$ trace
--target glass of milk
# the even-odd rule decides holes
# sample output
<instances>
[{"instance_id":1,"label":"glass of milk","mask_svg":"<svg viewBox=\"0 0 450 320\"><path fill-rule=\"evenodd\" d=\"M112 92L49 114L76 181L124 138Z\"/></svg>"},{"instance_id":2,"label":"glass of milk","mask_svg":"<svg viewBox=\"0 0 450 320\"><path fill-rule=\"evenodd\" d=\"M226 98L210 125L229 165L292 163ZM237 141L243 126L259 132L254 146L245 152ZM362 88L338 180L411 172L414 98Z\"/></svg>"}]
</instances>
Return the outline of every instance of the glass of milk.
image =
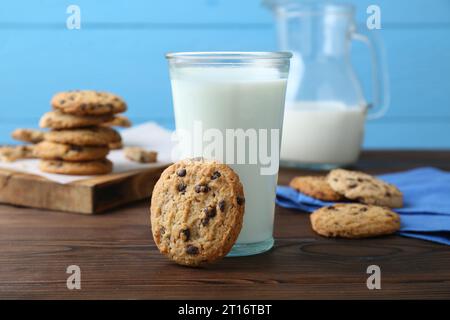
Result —
<instances>
[{"instance_id":1,"label":"glass of milk","mask_svg":"<svg viewBox=\"0 0 450 320\"><path fill-rule=\"evenodd\" d=\"M169 64L178 146L178 154L174 155L174 159L199 157L218 160L231 166L239 176L244 187L245 199L245 210L243 227L236 243L229 256L243 256L256 254L269 250L273 245L274 203L278 172L286 87L291 54L287 52L193 52L191 53L170 53L166 55Z\"/></svg>"}]
</instances>

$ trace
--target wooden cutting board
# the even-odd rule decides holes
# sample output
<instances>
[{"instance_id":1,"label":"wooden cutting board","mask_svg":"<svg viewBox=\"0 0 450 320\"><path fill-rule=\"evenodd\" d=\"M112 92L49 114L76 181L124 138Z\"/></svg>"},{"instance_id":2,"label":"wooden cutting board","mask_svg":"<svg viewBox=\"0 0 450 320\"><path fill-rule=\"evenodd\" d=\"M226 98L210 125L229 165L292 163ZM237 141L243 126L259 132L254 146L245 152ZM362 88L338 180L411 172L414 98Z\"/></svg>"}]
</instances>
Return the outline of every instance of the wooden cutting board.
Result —
<instances>
[{"instance_id":1,"label":"wooden cutting board","mask_svg":"<svg viewBox=\"0 0 450 320\"><path fill-rule=\"evenodd\" d=\"M136 170L123 173L117 173L99 176L66 184L60 184L42 177L5 169L0 169L0 203L4 203L29 207L86 214L95 214L131 202L150 197L154 186L160 175L167 166Z\"/></svg>"}]
</instances>

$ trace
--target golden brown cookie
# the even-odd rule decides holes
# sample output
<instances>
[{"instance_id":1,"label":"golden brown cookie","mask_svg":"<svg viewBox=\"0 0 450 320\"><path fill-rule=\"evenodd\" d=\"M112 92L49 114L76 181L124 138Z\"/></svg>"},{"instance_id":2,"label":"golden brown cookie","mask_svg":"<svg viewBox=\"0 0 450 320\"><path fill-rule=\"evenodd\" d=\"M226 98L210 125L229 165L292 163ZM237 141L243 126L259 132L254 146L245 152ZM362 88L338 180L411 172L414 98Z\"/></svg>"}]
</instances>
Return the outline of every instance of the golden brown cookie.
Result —
<instances>
[{"instance_id":1,"label":"golden brown cookie","mask_svg":"<svg viewBox=\"0 0 450 320\"><path fill-rule=\"evenodd\" d=\"M16 140L17 140L30 143L38 143L44 140L45 136L47 132L39 130L33 129L16 129L12 134L12 138Z\"/></svg>"},{"instance_id":2,"label":"golden brown cookie","mask_svg":"<svg viewBox=\"0 0 450 320\"><path fill-rule=\"evenodd\" d=\"M113 120L113 115L109 114L98 116L80 116L62 113L61 111L55 110L45 113L41 118L40 123L40 127L44 128L59 129L69 129L86 127L99 125L107 122Z\"/></svg>"},{"instance_id":3,"label":"golden brown cookie","mask_svg":"<svg viewBox=\"0 0 450 320\"><path fill-rule=\"evenodd\" d=\"M113 129L106 127L88 127L90 128L85 128L69 130L53 130L47 133L44 140L63 144L79 145L80 146L97 146L108 145L111 143L121 142L121 138L117 131Z\"/></svg>"},{"instance_id":4,"label":"golden brown cookie","mask_svg":"<svg viewBox=\"0 0 450 320\"><path fill-rule=\"evenodd\" d=\"M33 145L21 145L19 146L4 146L0 147L0 161L5 162L13 162L20 159L26 159L35 158L35 155L34 150L35 146Z\"/></svg>"},{"instance_id":5,"label":"golden brown cookie","mask_svg":"<svg viewBox=\"0 0 450 320\"><path fill-rule=\"evenodd\" d=\"M124 145L123 146L123 141L117 141L119 142L115 142L111 143L108 145L110 150L118 150L123 149Z\"/></svg>"},{"instance_id":6,"label":"golden brown cookie","mask_svg":"<svg viewBox=\"0 0 450 320\"><path fill-rule=\"evenodd\" d=\"M317 199L327 201L338 201L343 199L343 196L335 192L329 185L324 177L318 176L300 176L292 179L289 186L300 192Z\"/></svg>"},{"instance_id":7,"label":"golden brown cookie","mask_svg":"<svg viewBox=\"0 0 450 320\"><path fill-rule=\"evenodd\" d=\"M40 165L40 169L45 172L50 173L62 174L69 175L93 175L106 174L111 172L113 167L112 162L106 159L98 160L82 162L71 162L56 160L41 160Z\"/></svg>"},{"instance_id":8,"label":"golden brown cookie","mask_svg":"<svg viewBox=\"0 0 450 320\"><path fill-rule=\"evenodd\" d=\"M321 208L313 212L310 216L310 220L314 231L323 236L328 237L359 238L371 237L383 235L391 234L399 230L400 226L400 217L395 213L387 208L377 206L351 203L347 204L338 204L331 206Z\"/></svg>"},{"instance_id":9,"label":"golden brown cookie","mask_svg":"<svg viewBox=\"0 0 450 320\"><path fill-rule=\"evenodd\" d=\"M48 141L43 141L35 146L34 153L38 158L51 160L78 161L87 161L104 159L109 152L109 148L106 146L94 146L96 147L71 145L56 143Z\"/></svg>"},{"instance_id":10,"label":"golden brown cookie","mask_svg":"<svg viewBox=\"0 0 450 320\"><path fill-rule=\"evenodd\" d=\"M129 147L125 148L124 153L126 157L127 158L132 161L143 163L153 163L157 161L157 152L155 151L149 151L139 147Z\"/></svg>"},{"instance_id":11,"label":"golden brown cookie","mask_svg":"<svg viewBox=\"0 0 450 320\"><path fill-rule=\"evenodd\" d=\"M242 226L245 203L243 188L238 176L229 166L214 161L200 160L183 160L172 165L165 170L156 184L153 192L151 204L151 220L153 237L161 253L165 255L179 264L189 266L195 266L216 261L222 258L230 251L238 236Z\"/></svg>"},{"instance_id":12,"label":"golden brown cookie","mask_svg":"<svg viewBox=\"0 0 450 320\"><path fill-rule=\"evenodd\" d=\"M77 90L75 91L61 92L54 95L50 102L53 108L65 113L84 116L87 115L100 115L120 113L126 111L127 107L125 102L118 96L114 94L106 92L101 92L90 90Z\"/></svg>"},{"instance_id":13,"label":"golden brown cookie","mask_svg":"<svg viewBox=\"0 0 450 320\"><path fill-rule=\"evenodd\" d=\"M119 115L115 115L114 118L104 124L104 125L109 126L119 127L128 128L132 126L132 124L130 120L127 117Z\"/></svg>"},{"instance_id":14,"label":"golden brown cookie","mask_svg":"<svg viewBox=\"0 0 450 320\"><path fill-rule=\"evenodd\" d=\"M343 195L348 199L354 200L362 203L397 208L403 206L403 196L399 189L393 185L385 182L377 178L362 172L345 170L343 169L335 169L330 172L327 177L327 181L331 188L337 192Z\"/></svg>"}]
</instances>

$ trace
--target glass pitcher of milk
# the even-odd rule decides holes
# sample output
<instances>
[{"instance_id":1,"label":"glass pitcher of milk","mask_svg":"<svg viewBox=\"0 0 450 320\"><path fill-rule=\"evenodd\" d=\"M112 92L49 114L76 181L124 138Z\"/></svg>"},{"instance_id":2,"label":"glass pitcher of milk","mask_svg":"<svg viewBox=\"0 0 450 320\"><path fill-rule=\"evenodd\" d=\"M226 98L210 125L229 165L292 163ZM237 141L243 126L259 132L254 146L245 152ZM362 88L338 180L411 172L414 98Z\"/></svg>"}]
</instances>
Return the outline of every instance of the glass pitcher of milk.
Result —
<instances>
[{"instance_id":1,"label":"glass pitcher of milk","mask_svg":"<svg viewBox=\"0 0 450 320\"><path fill-rule=\"evenodd\" d=\"M384 55L379 42L369 31L357 31L354 19L354 6L345 4L335 4L328 2L310 2L290 0L266 0L265 3L271 7L276 19L279 45L283 51L292 51L291 70L288 83L281 150L281 165L320 169L327 169L351 164L357 161L363 140L365 119L381 118L388 109L388 87L386 67L384 61ZM362 88L351 64L350 50L352 39L364 42L370 49L372 61L373 102L369 104L364 97Z\"/></svg>"}]
</instances>

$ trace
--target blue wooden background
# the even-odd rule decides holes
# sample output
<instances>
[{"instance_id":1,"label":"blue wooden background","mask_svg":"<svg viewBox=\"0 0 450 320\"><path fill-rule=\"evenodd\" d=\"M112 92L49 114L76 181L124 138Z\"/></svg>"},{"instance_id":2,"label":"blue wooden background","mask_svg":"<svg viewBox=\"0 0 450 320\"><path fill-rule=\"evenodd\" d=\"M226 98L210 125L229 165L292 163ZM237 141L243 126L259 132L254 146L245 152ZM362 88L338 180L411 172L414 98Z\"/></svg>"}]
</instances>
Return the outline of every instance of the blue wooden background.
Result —
<instances>
[{"instance_id":1,"label":"blue wooden background","mask_svg":"<svg viewBox=\"0 0 450 320\"><path fill-rule=\"evenodd\" d=\"M276 50L276 38L271 13L257 0L83 0L4 0L0 7L0 143L13 143L8 134L16 127L36 127L41 114L49 108L49 101L53 93L62 90L81 88L90 88L115 92L123 96L128 102L130 109L128 114L135 123L154 120L169 128L174 127L168 75L164 53L170 51L245 50ZM391 108L383 119L367 123L365 148L450 148L450 0L353 0L358 10L357 18L361 26L365 24L367 5L378 4L382 11L382 30L378 33L385 43L391 82ZM365 47L354 45L353 59L364 84L367 88L370 77L369 60ZM78 30L66 30L66 7L75 3L81 7L82 29Z\"/></svg>"}]
</instances>

